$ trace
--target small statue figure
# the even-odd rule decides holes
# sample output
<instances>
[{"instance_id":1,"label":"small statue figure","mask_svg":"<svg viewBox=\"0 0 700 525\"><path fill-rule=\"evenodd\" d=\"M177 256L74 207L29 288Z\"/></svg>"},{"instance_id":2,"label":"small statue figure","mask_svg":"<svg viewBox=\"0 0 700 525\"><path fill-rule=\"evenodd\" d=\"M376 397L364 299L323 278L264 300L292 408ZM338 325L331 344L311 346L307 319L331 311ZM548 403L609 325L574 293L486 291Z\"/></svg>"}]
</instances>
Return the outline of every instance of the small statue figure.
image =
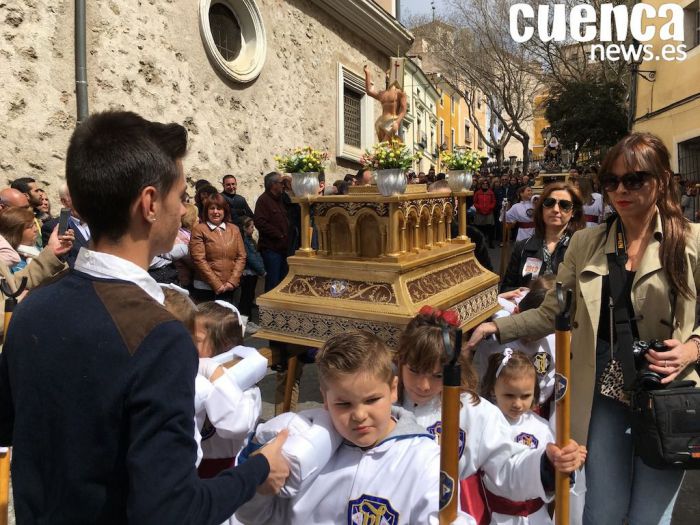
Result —
<instances>
[{"instance_id":1,"label":"small statue figure","mask_svg":"<svg viewBox=\"0 0 700 525\"><path fill-rule=\"evenodd\" d=\"M407 98L399 83L398 79L394 78L393 82L389 82L390 77L387 73L387 85L386 90L377 93L373 88L373 83L370 78L370 72L367 64L364 67L366 87L366 91L369 96L378 100L382 105L382 115L375 121L375 129L380 142L388 141L397 136L402 121L407 111Z\"/></svg>"},{"instance_id":2,"label":"small statue figure","mask_svg":"<svg viewBox=\"0 0 700 525\"><path fill-rule=\"evenodd\" d=\"M556 163L557 165L561 164L561 157L562 149L556 136L552 136L544 152L545 162L550 163Z\"/></svg>"}]
</instances>

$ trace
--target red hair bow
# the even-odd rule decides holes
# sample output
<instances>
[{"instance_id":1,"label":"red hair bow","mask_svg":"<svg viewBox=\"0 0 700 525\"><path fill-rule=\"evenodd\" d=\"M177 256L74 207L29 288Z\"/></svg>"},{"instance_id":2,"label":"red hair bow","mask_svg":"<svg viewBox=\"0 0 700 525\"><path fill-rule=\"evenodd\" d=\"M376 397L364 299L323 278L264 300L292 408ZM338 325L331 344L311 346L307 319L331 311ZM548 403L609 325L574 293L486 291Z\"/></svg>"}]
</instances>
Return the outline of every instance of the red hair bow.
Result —
<instances>
[{"instance_id":1,"label":"red hair bow","mask_svg":"<svg viewBox=\"0 0 700 525\"><path fill-rule=\"evenodd\" d=\"M458 327L460 323L459 313L454 310L440 310L429 305L425 305L420 309L419 314L430 316L432 316L437 320L441 320L451 326Z\"/></svg>"}]
</instances>

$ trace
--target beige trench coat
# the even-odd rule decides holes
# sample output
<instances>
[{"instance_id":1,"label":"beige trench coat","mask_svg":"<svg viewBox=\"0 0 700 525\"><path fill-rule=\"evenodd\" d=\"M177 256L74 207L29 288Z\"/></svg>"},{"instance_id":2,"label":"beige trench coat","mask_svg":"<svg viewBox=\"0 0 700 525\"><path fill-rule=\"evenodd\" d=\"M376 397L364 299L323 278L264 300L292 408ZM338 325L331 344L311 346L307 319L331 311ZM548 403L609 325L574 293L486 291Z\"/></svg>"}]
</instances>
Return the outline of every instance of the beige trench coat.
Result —
<instances>
[{"instance_id":1,"label":"beige trench coat","mask_svg":"<svg viewBox=\"0 0 700 525\"><path fill-rule=\"evenodd\" d=\"M558 268L557 281L575 292L572 310L571 372L570 385L572 436L580 445L586 443L595 386L596 344L601 305L603 276L608 274L607 254L615 251L615 223L606 236L606 224L574 233L564 259ZM640 339L667 339L670 335L671 309L669 292L670 288L659 257L660 241L663 236L661 222L657 213L654 233L644 254L634 278L631 295L635 314L643 316L637 323ZM687 237L686 257L689 283L694 293L690 299L681 296L677 297L673 337L685 343L692 335L700 335L700 328L695 327L696 296L700 277L700 224L691 224ZM558 308L555 290L550 290L540 308L497 320L500 340L506 342L523 336L541 337L554 331L554 321ZM694 379L700 386L700 380L692 365L681 374L681 378Z\"/></svg>"},{"instance_id":2,"label":"beige trench coat","mask_svg":"<svg viewBox=\"0 0 700 525\"><path fill-rule=\"evenodd\" d=\"M68 269L68 265L56 257L49 248L46 248L25 267L13 275L8 267L5 263L0 263L0 278L5 279L12 291L16 291L21 281L22 277L27 277L27 289L30 290L38 286L44 281L55 276L60 272ZM0 291L0 299L1 303L0 308L4 312L4 301L6 297ZM4 328L4 322L0 322L0 338Z\"/></svg>"}]
</instances>

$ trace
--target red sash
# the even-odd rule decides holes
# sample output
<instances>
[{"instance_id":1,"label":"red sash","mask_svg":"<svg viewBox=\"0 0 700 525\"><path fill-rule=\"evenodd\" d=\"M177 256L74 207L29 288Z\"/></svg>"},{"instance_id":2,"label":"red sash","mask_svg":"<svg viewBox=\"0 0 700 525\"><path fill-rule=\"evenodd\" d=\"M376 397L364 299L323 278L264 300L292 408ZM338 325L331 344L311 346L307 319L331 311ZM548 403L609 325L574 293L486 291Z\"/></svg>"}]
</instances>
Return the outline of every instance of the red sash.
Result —
<instances>
[{"instance_id":1,"label":"red sash","mask_svg":"<svg viewBox=\"0 0 700 525\"><path fill-rule=\"evenodd\" d=\"M475 520L478 525L489 525L491 518L487 504L485 490L481 481L482 472L480 471L475 474L465 479L460 480L459 492L461 509L471 515Z\"/></svg>"},{"instance_id":2,"label":"red sash","mask_svg":"<svg viewBox=\"0 0 700 525\"><path fill-rule=\"evenodd\" d=\"M544 506L544 502L538 498L520 502L512 501L506 498L498 496L486 490L486 498L491 512L501 514L513 516L528 516L535 513Z\"/></svg>"},{"instance_id":3,"label":"red sash","mask_svg":"<svg viewBox=\"0 0 700 525\"><path fill-rule=\"evenodd\" d=\"M600 219L598 215L584 215L586 222L591 222L596 223L596 224L600 222Z\"/></svg>"},{"instance_id":4,"label":"red sash","mask_svg":"<svg viewBox=\"0 0 700 525\"><path fill-rule=\"evenodd\" d=\"M213 478L225 469L235 466L235 458L218 458L214 459L203 459L198 468L198 474L201 479L206 479Z\"/></svg>"},{"instance_id":5,"label":"red sash","mask_svg":"<svg viewBox=\"0 0 700 525\"><path fill-rule=\"evenodd\" d=\"M524 228L522 229L529 228L535 228L535 223L533 222L522 222L518 221L517 224L518 228Z\"/></svg>"}]
</instances>

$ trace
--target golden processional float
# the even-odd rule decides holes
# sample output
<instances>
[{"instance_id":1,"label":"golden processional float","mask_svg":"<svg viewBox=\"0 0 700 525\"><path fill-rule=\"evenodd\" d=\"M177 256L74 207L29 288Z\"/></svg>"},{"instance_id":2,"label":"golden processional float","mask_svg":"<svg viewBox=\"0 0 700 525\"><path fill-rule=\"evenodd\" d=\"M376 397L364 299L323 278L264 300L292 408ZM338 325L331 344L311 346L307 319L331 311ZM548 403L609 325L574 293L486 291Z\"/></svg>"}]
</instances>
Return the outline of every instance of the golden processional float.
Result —
<instances>
[{"instance_id":1,"label":"golden processional float","mask_svg":"<svg viewBox=\"0 0 700 525\"><path fill-rule=\"evenodd\" d=\"M352 187L348 195L318 196L303 189L318 186L313 174L293 174L293 189L297 197L291 199L300 205L302 218L301 247L288 259L289 273L277 287L257 298L261 327L255 337L310 347L320 347L329 336L355 329L370 331L392 346L396 347L401 332L423 305L430 305L440 309L454 309L459 313L462 329L469 330L497 311L498 276L482 267L474 257L474 245L467 236L466 198L470 193L465 190L442 193L428 192L425 184L406 185L403 173L394 177L403 179L404 193L381 194L377 185ZM450 231L457 197L458 236L452 239ZM312 215L318 238L318 250L311 249Z\"/></svg>"},{"instance_id":2,"label":"golden processional float","mask_svg":"<svg viewBox=\"0 0 700 525\"><path fill-rule=\"evenodd\" d=\"M467 236L466 200L472 177L467 171L449 172L450 193L428 192L425 184L408 184L402 169L375 170L376 185L350 187L348 195L318 196L318 174L301 173L288 164L283 167L292 174L293 201L301 206L301 247L288 261L289 273L277 287L257 299L261 327L256 337L309 347L319 347L331 336L354 329L370 331L395 348L406 325L424 305L458 310L463 330L470 329L497 310L498 276L482 267L474 257L474 245ZM386 145L393 159L402 152L391 148L397 144L404 151L397 134L407 110L407 97L403 90L404 58L391 57L385 91L375 91L368 66L364 68L366 93L380 102L383 110L374 127L381 145ZM456 203L458 212L458 236L452 239L450 232ZM318 249L311 249L312 218L317 231Z\"/></svg>"}]
</instances>

